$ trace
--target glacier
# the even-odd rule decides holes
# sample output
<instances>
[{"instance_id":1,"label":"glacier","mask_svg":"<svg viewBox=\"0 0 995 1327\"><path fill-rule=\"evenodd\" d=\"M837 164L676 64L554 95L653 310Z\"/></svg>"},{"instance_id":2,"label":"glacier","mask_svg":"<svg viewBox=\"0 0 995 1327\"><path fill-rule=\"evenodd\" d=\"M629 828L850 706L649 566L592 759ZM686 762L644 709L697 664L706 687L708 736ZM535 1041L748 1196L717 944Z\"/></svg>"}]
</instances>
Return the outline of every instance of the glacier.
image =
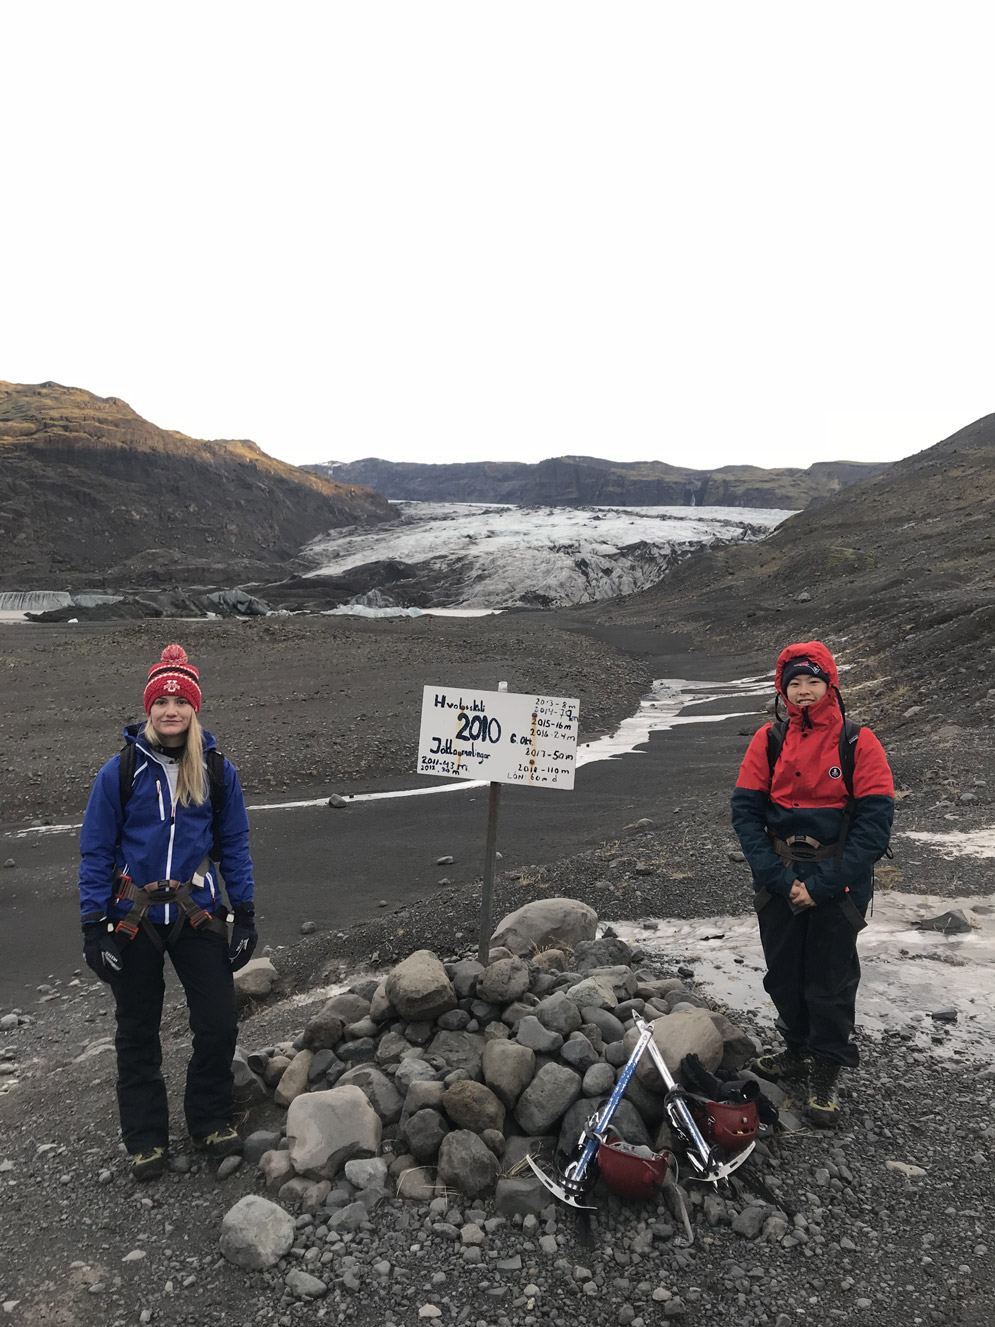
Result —
<instances>
[{"instance_id":1,"label":"glacier","mask_svg":"<svg viewBox=\"0 0 995 1327\"><path fill-rule=\"evenodd\" d=\"M656 584L671 566L699 548L762 538L795 511L722 507L535 507L397 501L398 520L377 528L331 531L308 544L300 556L311 565L308 576L332 576L387 559L408 563L436 587L437 606L466 609L567 606L634 593Z\"/></svg>"}]
</instances>

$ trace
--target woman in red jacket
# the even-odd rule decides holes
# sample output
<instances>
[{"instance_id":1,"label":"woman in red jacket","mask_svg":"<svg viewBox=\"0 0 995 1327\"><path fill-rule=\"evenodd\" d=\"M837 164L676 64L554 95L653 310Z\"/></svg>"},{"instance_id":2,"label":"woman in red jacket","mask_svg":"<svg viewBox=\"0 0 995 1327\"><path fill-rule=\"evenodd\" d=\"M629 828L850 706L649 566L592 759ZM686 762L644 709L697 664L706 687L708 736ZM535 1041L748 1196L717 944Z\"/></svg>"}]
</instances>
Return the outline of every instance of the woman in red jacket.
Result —
<instances>
[{"instance_id":1,"label":"woman in red jacket","mask_svg":"<svg viewBox=\"0 0 995 1327\"><path fill-rule=\"evenodd\" d=\"M786 1049L759 1057L753 1069L806 1100L806 1114L813 1123L830 1126L839 1118L837 1086L841 1069L858 1065L858 1050L852 1039L860 971L856 942L872 892L874 863L887 849L894 809L893 778L882 746L871 730L846 722L833 655L820 641L789 645L778 658L774 683L786 702L788 721L778 753L776 725L764 725L750 742L732 798L732 821L753 875L761 938L768 969L763 983L778 1012L777 1026ZM847 785L848 769L852 769L852 797Z\"/></svg>"}]
</instances>

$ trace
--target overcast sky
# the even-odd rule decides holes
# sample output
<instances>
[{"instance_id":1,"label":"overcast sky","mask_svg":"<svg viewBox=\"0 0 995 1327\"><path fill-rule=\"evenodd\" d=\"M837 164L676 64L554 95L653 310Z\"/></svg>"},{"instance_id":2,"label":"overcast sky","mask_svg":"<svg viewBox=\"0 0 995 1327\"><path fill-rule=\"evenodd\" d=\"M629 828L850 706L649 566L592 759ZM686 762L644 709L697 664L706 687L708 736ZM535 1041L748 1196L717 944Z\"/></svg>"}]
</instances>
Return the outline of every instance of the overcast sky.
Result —
<instances>
[{"instance_id":1,"label":"overcast sky","mask_svg":"<svg viewBox=\"0 0 995 1327\"><path fill-rule=\"evenodd\" d=\"M375 456L412 461L535 459L568 453L706 466L808 464L815 459L893 459L924 447L993 409L991 58L995 11L989 4L842 1L835 4L550 0L341 3L51 3L3 5L0 377L28 383L50 379L123 398L152 422L200 437L246 437L294 463Z\"/></svg>"}]
</instances>

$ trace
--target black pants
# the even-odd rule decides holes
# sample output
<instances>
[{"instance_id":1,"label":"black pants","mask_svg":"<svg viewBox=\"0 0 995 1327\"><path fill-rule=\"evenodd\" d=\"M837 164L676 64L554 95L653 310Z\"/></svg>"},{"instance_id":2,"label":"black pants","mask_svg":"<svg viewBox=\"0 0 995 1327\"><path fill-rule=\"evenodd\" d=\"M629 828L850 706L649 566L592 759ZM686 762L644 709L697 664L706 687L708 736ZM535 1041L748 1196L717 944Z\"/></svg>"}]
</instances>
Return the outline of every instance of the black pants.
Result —
<instances>
[{"instance_id":1,"label":"black pants","mask_svg":"<svg viewBox=\"0 0 995 1327\"><path fill-rule=\"evenodd\" d=\"M193 1033L193 1052L187 1069L184 1110L190 1136L201 1140L218 1129L231 1125L233 1110L233 1082L231 1064L236 1044L237 1020L233 981L225 938L207 929L196 931L186 922L168 952L184 989ZM142 928L133 940L123 946L123 972L113 985L116 1002L117 1093L123 1140L130 1155L168 1144L168 1111L166 1087L161 1070L160 1024L164 995L164 958ZM171 928L162 925L155 928L164 940Z\"/></svg>"},{"instance_id":2,"label":"black pants","mask_svg":"<svg viewBox=\"0 0 995 1327\"><path fill-rule=\"evenodd\" d=\"M817 1059L852 1068L860 1062L858 1048L851 1040L855 1022L855 1002L860 976L856 937L863 924L863 913L846 896L794 913L785 897L760 890L756 898L761 938L768 970L763 983L778 1012L777 1026L788 1046L810 1051Z\"/></svg>"}]
</instances>

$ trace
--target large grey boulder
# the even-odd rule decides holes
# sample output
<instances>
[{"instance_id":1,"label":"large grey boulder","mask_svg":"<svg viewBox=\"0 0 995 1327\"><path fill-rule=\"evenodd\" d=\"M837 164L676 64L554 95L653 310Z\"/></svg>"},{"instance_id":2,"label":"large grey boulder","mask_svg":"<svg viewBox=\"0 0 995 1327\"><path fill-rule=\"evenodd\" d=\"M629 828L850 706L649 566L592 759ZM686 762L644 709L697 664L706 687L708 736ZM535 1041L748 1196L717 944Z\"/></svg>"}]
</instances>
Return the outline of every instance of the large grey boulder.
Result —
<instances>
[{"instance_id":1,"label":"large grey boulder","mask_svg":"<svg viewBox=\"0 0 995 1327\"><path fill-rule=\"evenodd\" d=\"M233 1096L235 1104L242 1107L252 1107L268 1100L268 1094L262 1077L249 1066L244 1052L237 1048L234 1055L231 1066L233 1078Z\"/></svg>"},{"instance_id":2,"label":"large grey boulder","mask_svg":"<svg viewBox=\"0 0 995 1327\"><path fill-rule=\"evenodd\" d=\"M553 1032L544 1027L534 1015L529 1014L519 1020L515 1036L518 1043L536 1052L544 1054L555 1054L561 1047L564 1039L559 1033Z\"/></svg>"},{"instance_id":3,"label":"large grey boulder","mask_svg":"<svg viewBox=\"0 0 995 1327\"><path fill-rule=\"evenodd\" d=\"M545 1028L565 1038L580 1028L582 1021L581 1011L577 1004L561 991L548 996L540 1001L535 1010L535 1016Z\"/></svg>"},{"instance_id":4,"label":"large grey boulder","mask_svg":"<svg viewBox=\"0 0 995 1327\"><path fill-rule=\"evenodd\" d=\"M296 1174L288 1151L282 1149L274 1148L265 1152L260 1156L258 1164L264 1180L266 1191L273 1194L278 1193L282 1186Z\"/></svg>"},{"instance_id":5,"label":"large grey boulder","mask_svg":"<svg viewBox=\"0 0 995 1327\"><path fill-rule=\"evenodd\" d=\"M388 1176L388 1169L387 1162L381 1157L362 1159L354 1159L346 1162L344 1167L346 1179L358 1189L378 1188L382 1189L386 1187Z\"/></svg>"},{"instance_id":6,"label":"large grey boulder","mask_svg":"<svg viewBox=\"0 0 995 1327\"><path fill-rule=\"evenodd\" d=\"M412 1021L433 1019L456 1007L456 996L442 963L435 954L427 950L418 950L392 969L386 980L386 996L401 1018Z\"/></svg>"},{"instance_id":7,"label":"large grey boulder","mask_svg":"<svg viewBox=\"0 0 995 1327\"><path fill-rule=\"evenodd\" d=\"M294 1268L286 1275L285 1284L288 1291L295 1296L302 1299L315 1299L323 1297L328 1291L327 1283L300 1268Z\"/></svg>"},{"instance_id":8,"label":"large grey boulder","mask_svg":"<svg viewBox=\"0 0 995 1327\"><path fill-rule=\"evenodd\" d=\"M484 971L484 966L475 960L465 959L456 963L453 968L452 983L458 999L472 998L476 992L478 980Z\"/></svg>"},{"instance_id":9,"label":"large grey boulder","mask_svg":"<svg viewBox=\"0 0 995 1327\"><path fill-rule=\"evenodd\" d=\"M490 964L479 978L477 985L477 998L493 1004L503 1005L519 999L529 988L530 974L527 963L521 957L513 956Z\"/></svg>"},{"instance_id":10,"label":"large grey boulder","mask_svg":"<svg viewBox=\"0 0 995 1327\"><path fill-rule=\"evenodd\" d=\"M445 1185L473 1198L493 1189L499 1170L499 1161L482 1140L475 1134L466 1130L458 1130L446 1135L440 1147L437 1172L439 1178Z\"/></svg>"},{"instance_id":11,"label":"large grey boulder","mask_svg":"<svg viewBox=\"0 0 995 1327\"><path fill-rule=\"evenodd\" d=\"M308 1090L309 1077L313 1056L311 1050L301 1050L296 1054L282 1074L274 1094L274 1103L281 1107L288 1107L293 1100Z\"/></svg>"},{"instance_id":12,"label":"large grey boulder","mask_svg":"<svg viewBox=\"0 0 995 1327\"><path fill-rule=\"evenodd\" d=\"M583 1095L588 1098L601 1097L612 1090L615 1082L615 1073L612 1067L602 1060L587 1069L583 1077L582 1086Z\"/></svg>"},{"instance_id":13,"label":"large grey boulder","mask_svg":"<svg viewBox=\"0 0 995 1327\"><path fill-rule=\"evenodd\" d=\"M385 1021L395 1014L386 993L386 981L382 981L378 985L371 998L369 1016L377 1023Z\"/></svg>"},{"instance_id":14,"label":"large grey boulder","mask_svg":"<svg viewBox=\"0 0 995 1327\"><path fill-rule=\"evenodd\" d=\"M439 1110L427 1107L411 1115L403 1127L402 1136L412 1157L418 1162L428 1162L434 1160L448 1131L448 1127Z\"/></svg>"},{"instance_id":15,"label":"large grey boulder","mask_svg":"<svg viewBox=\"0 0 995 1327\"><path fill-rule=\"evenodd\" d=\"M525 1133L541 1135L547 1133L553 1125L580 1096L582 1079L576 1072L556 1063L548 1063L540 1068L532 1082L521 1095L515 1110L515 1118Z\"/></svg>"},{"instance_id":16,"label":"large grey boulder","mask_svg":"<svg viewBox=\"0 0 995 1327\"><path fill-rule=\"evenodd\" d=\"M567 989L566 993L579 1009L586 1007L613 1009L617 1006L618 1001L612 980L604 975L588 976Z\"/></svg>"},{"instance_id":17,"label":"large grey boulder","mask_svg":"<svg viewBox=\"0 0 995 1327\"><path fill-rule=\"evenodd\" d=\"M371 1003L370 999L361 996L351 989L331 997L327 1000L324 1009L337 1015L342 1018L344 1025L349 1025L366 1017L370 1014Z\"/></svg>"},{"instance_id":18,"label":"large grey boulder","mask_svg":"<svg viewBox=\"0 0 995 1327\"><path fill-rule=\"evenodd\" d=\"M686 1054L696 1054L707 1070L714 1071L721 1062L723 1054L723 1040L707 1010L687 1007L653 1021L653 1041L663 1057L669 1071L676 1079L681 1061ZM654 1092L665 1091L662 1079L648 1053L644 1053L637 1067L636 1077ZM638 1029L632 1028L626 1033L623 1043L627 1055L631 1054L638 1037Z\"/></svg>"},{"instance_id":19,"label":"large grey boulder","mask_svg":"<svg viewBox=\"0 0 995 1327\"><path fill-rule=\"evenodd\" d=\"M424 1166L414 1166L401 1172L397 1178L396 1193L397 1198L425 1202L429 1201L435 1196L436 1180L436 1171L434 1167Z\"/></svg>"},{"instance_id":20,"label":"large grey boulder","mask_svg":"<svg viewBox=\"0 0 995 1327\"><path fill-rule=\"evenodd\" d=\"M445 1091L445 1084L440 1080L419 1080L412 1083L405 1094L400 1122L402 1129L408 1118L423 1108L440 1109L443 1095Z\"/></svg>"},{"instance_id":21,"label":"large grey boulder","mask_svg":"<svg viewBox=\"0 0 995 1327\"><path fill-rule=\"evenodd\" d=\"M443 1030L438 1032L427 1049L429 1054L437 1056L445 1063L449 1070L464 1069L473 1077L479 1074L481 1058L485 1044L483 1036L476 1033Z\"/></svg>"},{"instance_id":22,"label":"large grey boulder","mask_svg":"<svg viewBox=\"0 0 995 1327\"><path fill-rule=\"evenodd\" d=\"M333 1179L348 1159L376 1155L380 1146L382 1131L381 1121L361 1088L353 1084L298 1096L290 1105L287 1116L287 1134L290 1156L296 1172L312 1179Z\"/></svg>"},{"instance_id":23,"label":"large grey boulder","mask_svg":"<svg viewBox=\"0 0 995 1327\"><path fill-rule=\"evenodd\" d=\"M375 1055L376 1064L382 1065L397 1064L404 1055L411 1051L411 1045L400 1031L394 1029L386 1031L380 1038Z\"/></svg>"},{"instance_id":24,"label":"large grey boulder","mask_svg":"<svg viewBox=\"0 0 995 1327\"><path fill-rule=\"evenodd\" d=\"M480 1134L489 1129L503 1131L505 1119L505 1107L492 1090L483 1084L468 1080L463 1080L450 1086L442 1097L442 1109L457 1128Z\"/></svg>"},{"instance_id":25,"label":"large grey boulder","mask_svg":"<svg viewBox=\"0 0 995 1327\"><path fill-rule=\"evenodd\" d=\"M553 975L566 972L570 966L568 956L562 949L543 949L530 958L534 968L545 974Z\"/></svg>"},{"instance_id":26,"label":"large grey boulder","mask_svg":"<svg viewBox=\"0 0 995 1327\"><path fill-rule=\"evenodd\" d=\"M295 1224L290 1214L276 1204L259 1195L249 1194L238 1201L225 1215L222 1221L220 1240L221 1253L232 1263L246 1269L259 1270L271 1267L287 1254L293 1244Z\"/></svg>"},{"instance_id":27,"label":"large grey boulder","mask_svg":"<svg viewBox=\"0 0 995 1327\"><path fill-rule=\"evenodd\" d=\"M632 969L623 965L588 968L585 972L585 978L602 978L611 985L617 1000L621 1002L636 996L639 983Z\"/></svg>"},{"instance_id":28,"label":"large grey boulder","mask_svg":"<svg viewBox=\"0 0 995 1327\"><path fill-rule=\"evenodd\" d=\"M343 1038L345 1023L341 1015L327 1004L305 1025L303 1037L303 1048L313 1051L335 1048Z\"/></svg>"},{"instance_id":29,"label":"large grey boulder","mask_svg":"<svg viewBox=\"0 0 995 1327\"><path fill-rule=\"evenodd\" d=\"M556 1149L569 1154L575 1146L582 1130L592 1115L601 1110L608 1097L596 1102L588 1098L580 1099L568 1109L563 1118ZM650 1145L650 1136L646 1126L635 1107L624 1098L612 1119L612 1125L625 1141L635 1145Z\"/></svg>"},{"instance_id":30,"label":"large grey boulder","mask_svg":"<svg viewBox=\"0 0 995 1327\"><path fill-rule=\"evenodd\" d=\"M574 947L573 967L577 972L585 973L594 968L623 965L628 968L631 964L632 952L627 942L613 936L589 941L582 941Z\"/></svg>"},{"instance_id":31,"label":"large grey boulder","mask_svg":"<svg viewBox=\"0 0 995 1327\"><path fill-rule=\"evenodd\" d=\"M233 978L237 1003L240 1007L253 1001L259 1001L268 997L272 991L277 979L278 973L269 958L251 959L245 966L235 973Z\"/></svg>"},{"instance_id":32,"label":"large grey boulder","mask_svg":"<svg viewBox=\"0 0 995 1327\"><path fill-rule=\"evenodd\" d=\"M754 1040L721 1012L710 1010L710 1016L723 1041L723 1053L719 1068L732 1071L739 1070L758 1054L759 1048Z\"/></svg>"},{"instance_id":33,"label":"large grey boulder","mask_svg":"<svg viewBox=\"0 0 995 1327\"><path fill-rule=\"evenodd\" d=\"M413 1083L417 1081L426 1081L435 1079L438 1075L434 1067L423 1059L416 1056L408 1056L401 1060L394 1073L394 1082L399 1090L408 1091Z\"/></svg>"},{"instance_id":34,"label":"large grey boulder","mask_svg":"<svg viewBox=\"0 0 995 1327\"><path fill-rule=\"evenodd\" d=\"M491 948L503 946L516 955L528 955L552 946L562 945L572 949L581 941L594 939L597 927L597 915L592 908L578 901L566 898L551 898L531 902L504 917L499 923L491 939Z\"/></svg>"},{"instance_id":35,"label":"large grey boulder","mask_svg":"<svg viewBox=\"0 0 995 1327\"><path fill-rule=\"evenodd\" d=\"M362 1090L384 1125L394 1125L400 1118L403 1105L403 1098L395 1086L382 1072L371 1065L367 1064L350 1069L339 1078L338 1087L354 1085Z\"/></svg>"},{"instance_id":36,"label":"large grey boulder","mask_svg":"<svg viewBox=\"0 0 995 1327\"><path fill-rule=\"evenodd\" d=\"M508 1219L518 1216L523 1218L527 1216L539 1217L544 1209L549 1205L549 1192L537 1177L530 1173L520 1177L507 1177L499 1179L496 1187L494 1207L497 1214Z\"/></svg>"},{"instance_id":37,"label":"large grey boulder","mask_svg":"<svg viewBox=\"0 0 995 1327\"><path fill-rule=\"evenodd\" d=\"M509 1110L513 1108L521 1094L534 1077L536 1060L534 1051L527 1047L507 1040L491 1040L486 1043L482 1058L481 1066L485 1082Z\"/></svg>"},{"instance_id":38,"label":"large grey boulder","mask_svg":"<svg viewBox=\"0 0 995 1327\"><path fill-rule=\"evenodd\" d=\"M580 1012L584 1023L594 1024L599 1030L606 1045L610 1044L615 1041L621 1041L624 1036L625 1030L621 1020L607 1010L592 1006L582 1006Z\"/></svg>"},{"instance_id":39,"label":"large grey boulder","mask_svg":"<svg viewBox=\"0 0 995 1327\"><path fill-rule=\"evenodd\" d=\"M600 1062L600 1058L589 1039L578 1031L563 1045L560 1051L560 1057L564 1063L577 1071L582 1076L594 1065Z\"/></svg>"}]
</instances>

